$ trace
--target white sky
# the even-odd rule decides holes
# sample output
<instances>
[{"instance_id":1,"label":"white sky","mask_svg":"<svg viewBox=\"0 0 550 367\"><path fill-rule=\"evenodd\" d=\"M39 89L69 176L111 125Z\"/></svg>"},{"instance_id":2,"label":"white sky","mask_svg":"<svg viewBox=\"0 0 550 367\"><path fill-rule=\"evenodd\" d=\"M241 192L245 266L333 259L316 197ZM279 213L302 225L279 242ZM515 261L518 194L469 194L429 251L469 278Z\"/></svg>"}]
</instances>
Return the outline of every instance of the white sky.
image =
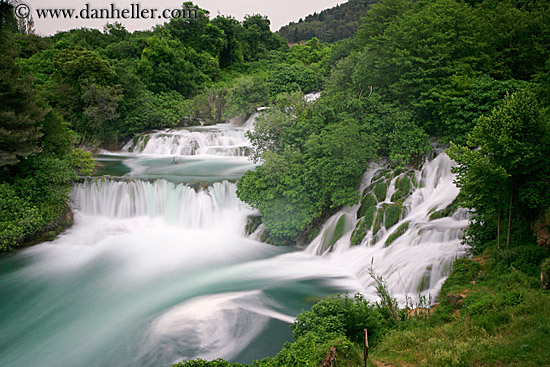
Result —
<instances>
[{"instance_id":1,"label":"white sky","mask_svg":"<svg viewBox=\"0 0 550 367\"><path fill-rule=\"evenodd\" d=\"M104 24L118 21L124 24L129 31L138 30L151 29L156 24L164 22L166 20L154 19L129 19L109 20L87 19L38 19L35 9L61 8L76 9L75 15L89 3L91 8L110 8L112 3L118 9L130 8L130 4L138 4L142 8L156 8L159 12L165 9L179 9L184 0L19 0L29 7L34 17L36 33L43 35L50 35L60 31L83 27L103 29ZM276 31L282 26L292 21L297 21L309 14L323 10L345 2L348 0L196 0L192 2L203 9L210 10L211 19L218 14L229 15L241 20L248 14L261 14L269 17L272 31Z\"/></svg>"}]
</instances>

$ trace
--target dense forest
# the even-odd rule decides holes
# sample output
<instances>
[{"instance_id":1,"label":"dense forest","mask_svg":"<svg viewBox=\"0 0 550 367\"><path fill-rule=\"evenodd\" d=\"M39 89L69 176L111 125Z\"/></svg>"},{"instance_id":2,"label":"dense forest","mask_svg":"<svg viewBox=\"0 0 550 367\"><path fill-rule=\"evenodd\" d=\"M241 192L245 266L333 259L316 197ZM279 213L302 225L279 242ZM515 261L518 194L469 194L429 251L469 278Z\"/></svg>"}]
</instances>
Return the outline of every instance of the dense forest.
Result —
<instances>
[{"instance_id":1,"label":"dense forest","mask_svg":"<svg viewBox=\"0 0 550 367\"><path fill-rule=\"evenodd\" d=\"M360 296L335 296L300 314L293 326L294 343L287 344L277 356L255 362L257 366L318 366L332 349L337 363L327 365L362 365L362 330L368 328L375 359L406 365L462 366L462 365L544 365L549 358L550 299L548 291L540 290L541 265L550 253L550 5L544 0L383 0L377 2L353 1L308 17L302 23L291 24L276 34L269 30L269 20L260 14L246 17L242 22L227 16L210 17L209 12L185 2L184 7L195 7L199 13L198 20L174 19L149 31L128 32L120 23L106 26L103 32L84 27L44 38L21 33L13 16L13 8L3 2L0 23L0 244L7 251L30 243L44 233L55 236L55 229L67 220L68 194L77 175L89 175L94 167L90 153L99 148L120 149L122 143L147 130L196 124L213 124L235 118L245 119L262 106L271 106L257 118L254 130L248 134L253 146L251 157L259 165L237 182L239 198L259 211L266 229L263 240L276 245L306 244L317 232L319 225L340 207L366 202L357 189L369 162L385 157L393 168L417 167L421 157L436 145L448 147L447 153L458 165L455 169L457 186L462 190L455 204L470 210L470 224L463 242L469 245L473 259L458 260L442 289L439 304L429 316L410 317L386 291L384 280L373 273L381 302L372 304ZM181 362L180 366L224 366L234 364L222 360ZM548 289L550 259L542 265L542 287ZM323 91L317 103L308 103L302 95L313 91ZM290 48L281 36L292 42L309 41Z\"/></svg>"},{"instance_id":2,"label":"dense forest","mask_svg":"<svg viewBox=\"0 0 550 367\"><path fill-rule=\"evenodd\" d=\"M287 25L282 27L277 33L290 43L295 43L304 42L312 38L317 38L322 42L336 42L353 36L357 29L361 24L361 19L364 15L371 4L375 3L379 0L350 0L334 7L320 12L311 14L302 19L297 22L292 22Z\"/></svg>"}]
</instances>

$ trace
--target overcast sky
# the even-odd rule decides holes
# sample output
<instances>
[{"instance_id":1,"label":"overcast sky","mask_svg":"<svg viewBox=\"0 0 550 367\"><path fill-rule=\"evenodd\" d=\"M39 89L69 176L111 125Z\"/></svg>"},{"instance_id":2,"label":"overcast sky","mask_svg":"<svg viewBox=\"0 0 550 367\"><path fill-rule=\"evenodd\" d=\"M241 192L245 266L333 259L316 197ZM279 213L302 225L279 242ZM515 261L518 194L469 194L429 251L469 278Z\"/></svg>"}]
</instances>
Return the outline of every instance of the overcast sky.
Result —
<instances>
[{"instance_id":1,"label":"overcast sky","mask_svg":"<svg viewBox=\"0 0 550 367\"><path fill-rule=\"evenodd\" d=\"M267 15L271 22L271 31L276 31L282 26L292 21L297 21L309 14L329 8L348 0L196 0L192 2L204 9L209 10L212 18L218 14L229 15L241 20L248 14L258 14ZM103 29L104 24L115 20L80 19L38 19L36 9L60 8L76 9L75 15L89 3L91 8L110 8L112 3L118 9L130 8L132 4L138 4L142 8L156 8L159 12L165 9L179 9L184 0L19 0L29 7L35 22L36 33L43 35L50 35L59 31L83 27ZM124 24L128 30L132 31L138 29L148 29L166 20L154 19L121 19L117 21Z\"/></svg>"}]
</instances>

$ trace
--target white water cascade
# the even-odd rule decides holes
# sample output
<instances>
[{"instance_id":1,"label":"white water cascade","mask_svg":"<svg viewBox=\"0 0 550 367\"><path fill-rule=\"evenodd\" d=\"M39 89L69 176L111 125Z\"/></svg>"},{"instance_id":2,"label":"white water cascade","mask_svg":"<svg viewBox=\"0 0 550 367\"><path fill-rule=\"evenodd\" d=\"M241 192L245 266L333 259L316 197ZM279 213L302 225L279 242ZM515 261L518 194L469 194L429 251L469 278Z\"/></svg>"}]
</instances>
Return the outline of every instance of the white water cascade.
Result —
<instances>
[{"instance_id":1,"label":"white water cascade","mask_svg":"<svg viewBox=\"0 0 550 367\"><path fill-rule=\"evenodd\" d=\"M162 155L188 156L199 155L230 156L247 156L250 144L245 135L250 126L246 124L242 127L228 126L225 124L218 124L220 125L182 129L168 129L146 135L139 136L126 144L123 149L127 152ZM253 121L254 116L249 120Z\"/></svg>"},{"instance_id":2,"label":"white water cascade","mask_svg":"<svg viewBox=\"0 0 550 367\"><path fill-rule=\"evenodd\" d=\"M378 218L369 226L360 244L354 247L350 243L354 234L353 230L359 222L357 218L360 205L345 208L330 218L325 224L320 233L307 248L306 252L319 255L345 266L366 289L375 285L368 271L371 265L377 275L381 275L388 284L390 292L404 305L408 296L414 300L421 294L436 299L438 291L449 272L454 259L465 255L467 249L459 243L468 222L467 212L463 209L452 210L447 215L433 216L451 205L460 190L453 184L454 176L450 171L453 163L444 152L433 159L426 161L421 171L410 171L393 177L379 166L375 166L364 175L362 189L364 196L376 190L378 184L385 188L376 206L377 216L386 208L386 215L380 215L379 228L375 234ZM396 204L393 199L397 191L396 181L409 178L418 184L405 192L400 204ZM400 206L399 220L386 229L383 221L388 221L388 206ZM345 230L342 236L329 246L338 221L345 221ZM379 176L378 181L373 184L373 178Z\"/></svg>"}]
</instances>

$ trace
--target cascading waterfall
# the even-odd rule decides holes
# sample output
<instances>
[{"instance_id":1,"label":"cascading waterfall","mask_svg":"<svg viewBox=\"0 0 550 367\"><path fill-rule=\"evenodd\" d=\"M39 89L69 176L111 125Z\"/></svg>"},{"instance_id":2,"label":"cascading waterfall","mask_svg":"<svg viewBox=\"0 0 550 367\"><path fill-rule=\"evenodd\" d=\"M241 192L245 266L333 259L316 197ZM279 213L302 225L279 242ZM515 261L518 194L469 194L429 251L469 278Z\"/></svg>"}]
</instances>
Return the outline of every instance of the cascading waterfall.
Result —
<instances>
[{"instance_id":1,"label":"cascading waterfall","mask_svg":"<svg viewBox=\"0 0 550 367\"><path fill-rule=\"evenodd\" d=\"M197 192L191 187L184 185L177 185L165 180L150 182L139 180L121 181L94 179L78 185L73 190L72 198L82 215L93 215L120 219L144 216L152 218L161 217L168 223L188 228L215 227L220 225L225 221L236 220L235 230L241 230L239 224L245 220L247 214L252 212L236 197L236 186L226 181L215 183L206 190L201 190Z\"/></svg>"},{"instance_id":2,"label":"cascading waterfall","mask_svg":"<svg viewBox=\"0 0 550 367\"><path fill-rule=\"evenodd\" d=\"M0 366L127 366L154 367L192 358L223 358L246 363L252 360L275 354L290 337L289 324L297 313L311 305L313 299L344 291L361 292L371 299L376 299L368 271L370 266L387 281L391 292L403 303L405 295L436 294L454 258L465 253L458 240L467 222L465 212L449 207L458 193L450 169L452 163L444 153L426 162L422 170L393 173L381 166L374 165L363 177L361 205L344 208L326 222L319 236L303 251L271 246L257 241L258 233L248 237L243 233L247 217L254 212L237 199L235 180L254 166L244 156L249 145L245 135L255 116L242 126L221 126L166 130L143 136L127 144L125 154L107 154L102 163L125 165L122 179L100 178L89 179L75 186L72 195L76 223L56 240L26 249L0 259Z\"/></svg>"},{"instance_id":3,"label":"cascading waterfall","mask_svg":"<svg viewBox=\"0 0 550 367\"><path fill-rule=\"evenodd\" d=\"M247 156L250 145L248 140L245 135L249 127L245 125L244 127L234 127L223 125L216 125L211 127L202 127L182 129L167 129L152 134L144 135L135 138L124 146L123 150L127 152L163 155L187 156L202 155L227 156Z\"/></svg>"},{"instance_id":4,"label":"cascading waterfall","mask_svg":"<svg viewBox=\"0 0 550 367\"><path fill-rule=\"evenodd\" d=\"M317 238L315 238L305 251L325 257L348 268L353 273L364 287L373 286L373 281L368 271L372 264L375 273L382 276L388 284L390 291L403 305L408 297L415 299L421 294L431 296L434 301L442 283L450 271L451 264L454 259L465 255L466 248L459 243L468 222L467 212L463 209L452 207L453 202L459 192L453 181L455 176L451 173L452 161L444 152L433 159L426 161L421 171L410 170L397 174L380 166L376 166L364 175L362 188L362 203L353 207L347 207L331 217L325 224ZM341 233L341 237L335 238L338 225L345 229Z\"/></svg>"}]
</instances>

